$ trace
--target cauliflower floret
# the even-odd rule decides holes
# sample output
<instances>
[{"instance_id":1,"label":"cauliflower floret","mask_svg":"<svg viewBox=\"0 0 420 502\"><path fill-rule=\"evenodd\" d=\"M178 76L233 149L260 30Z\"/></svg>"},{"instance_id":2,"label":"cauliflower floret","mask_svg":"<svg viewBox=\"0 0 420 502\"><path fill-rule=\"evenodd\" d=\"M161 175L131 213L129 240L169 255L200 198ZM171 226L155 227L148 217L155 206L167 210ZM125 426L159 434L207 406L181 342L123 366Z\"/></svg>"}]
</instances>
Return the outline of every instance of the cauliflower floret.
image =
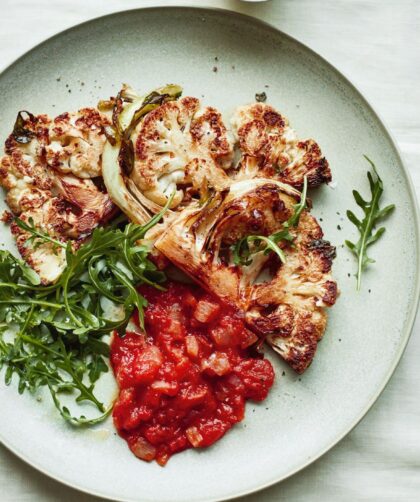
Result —
<instances>
[{"instance_id":1,"label":"cauliflower floret","mask_svg":"<svg viewBox=\"0 0 420 502\"><path fill-rule=\"evenodd\" d=\"M110 124L108 118L93 108L84 108L75 113L64 113L55 118L50 127L50 141L45 149L47 162L49 166L63 173L71 173L80 178L93 178L101 175L101 158L106 139L104 128Z\"/></svg>"},{"instance_id":2,"label":"cauliflower floret","mask_svg":"<svg viewBox=\"0 0 420 502\"><path fill-rule=\"evenodd\" d=\"M0 158L0 186L3 186L7 191L15 188L22 189L26 186L36 186L43 190L47 190L51 188L52 184L50 179L45 170L43 163L43 151L48 142L48 130L50 123L50 119L45 115L40 115L36 116L30 115L27 119L23 119L21 111L18 116L23 122L24 132L25 136L20 137L14 132L7 139L5 143L5 155ZM15 136L19 138L18 142Z\"/></svg>"},{"instance_id":3,"label":"cauliflower floret","mask_svg":"<svg viewBox=\"0 0 420 502\"><path fill-rule=\"evenodd\" d=\"M286 242L280 243L287 260L282 264L274 254L268 255L257 253L250 265L239 267L233 263L230 246L245 235L268 235L281 229L283 224L291 215L299 193L281 183L265 179L235 182L226 194L218 194L203 207L191 206L183 211L156 242L155 246L171 261L216 295L241 309L249 326L264 339L298 372L303 372L313 359L318 340L322 337L326 326L326 315L324 308L334 304L338 289L330 274L331 264L335 251L329 243L322 240L322 231L315 219L305 211L301 215L298 227L290 230L295 237L293 246Z\"/></svg>"},{"instance_id":4,"label":"cauliflower floret","mask_svg":"<svg viewBox=\"0 0 420 502\"><path fill-rule=\"evenodd\" d=\"M28 183L23 179L17 179L13 187L7 192L6 201L13 213L18 215L22 212L28 211L42 206L52 195L51 190L40 190L34 186Z\"/></svg>"},{"instance_id":5,"label":"cauliflower floret","mask_svg":"<svg viewBox=\"0 0 420 502\"><path fill-rule=\"evenodd\" d=\"M322 156L321 151L317 143L311 139L305 140L298 139L294 130L289 127L288 120L269 105L258 103L241 107L237 109L231 120L236 139L242 154L238 171L234 173L235 179L248 179L254 177L264 177L277 179L300 189L303 184L303 178L307 176L309 186L313 187L331 181L331 174L327 160Z\"/></svg>"},{"instance_id":6,"label":"cauliflower floret","mask_svg":"<svg viewBox=\"0 0 420 502\"><path fill-rule=\"evenodd\" d=\"M147 115L138 127L133 136L135 147L135 160L131 178L145 196L161 206L165 204L169 196L177 189L172 208L178 206L184 198L186 187L190 187L189 194L211 187L221 190L228 184L229 179L223 170L229 166L232 155L232 146L219 112L209 107L202 109L198 98L186 97L178 101L167 102Z\"/></svg>"}]
</instances>

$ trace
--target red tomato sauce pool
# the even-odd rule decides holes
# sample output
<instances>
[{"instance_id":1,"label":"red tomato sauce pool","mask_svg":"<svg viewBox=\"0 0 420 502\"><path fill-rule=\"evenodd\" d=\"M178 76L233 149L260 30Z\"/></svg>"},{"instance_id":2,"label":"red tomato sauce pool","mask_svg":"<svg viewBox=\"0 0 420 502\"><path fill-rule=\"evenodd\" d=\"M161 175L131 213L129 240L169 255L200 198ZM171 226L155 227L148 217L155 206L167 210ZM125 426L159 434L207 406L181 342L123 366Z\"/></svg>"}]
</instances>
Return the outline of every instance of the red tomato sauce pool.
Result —
<instances>
[{"instance_id":1,"label":"red tomato sauce pool","mask_svg":"<svg viewBox=\"0 0 420 502\"><path fill-rule=\"evenodd\" d=\"M197 448L209 446L218 440L236 423L243 420L246 400L263 401L274 381L273 368L268 360L252 357L248 347L256 341L255 335L248 330L235 310L197 287L170 282L167 291L162 292L146 286L139 289L149 302L145 312L146 337L135 331L129 332L122 338L115 334L111 346L111 361L120 391L113 412L115 426L136 456L147 461L155 460L163 466L173 454L192 447Z\"/></svg>"}]
</instances>

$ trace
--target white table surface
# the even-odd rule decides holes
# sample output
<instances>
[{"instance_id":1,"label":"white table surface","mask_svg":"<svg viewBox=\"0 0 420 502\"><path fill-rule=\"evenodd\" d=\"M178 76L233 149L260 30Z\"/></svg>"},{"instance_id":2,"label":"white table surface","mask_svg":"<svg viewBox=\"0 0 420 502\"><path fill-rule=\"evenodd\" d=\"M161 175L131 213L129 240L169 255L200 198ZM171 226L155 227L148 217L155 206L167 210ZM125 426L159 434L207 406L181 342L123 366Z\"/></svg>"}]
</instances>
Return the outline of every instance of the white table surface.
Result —
<instances>
[{"instance_id":1,"label":"white table surface","mask_svg":"<svg viewBox=\"0 0 420 502\"><path fill-rule=\"evenodd\" d=\"M401 149L419 196L420 192L420 0L273 0L261 3L248 3L237 0L220 0L187 2L124 0L0 0L0 68L4 67L40 41L79 22L111 12L142 6L173 4L190 4L228 8L264 19L310 46L346 74L370 101L389 127ZM389 385L363 421L332 450L308 468L282 483L257 494L244 498L241 502L308 501L357 501L361 500L402 501L420 501L420 316L407 349ZM4 502L17 501L71 501L92 502L100 500L64 486L35 471L0 445L0 500Z\"/></svg>"}]
</instances>

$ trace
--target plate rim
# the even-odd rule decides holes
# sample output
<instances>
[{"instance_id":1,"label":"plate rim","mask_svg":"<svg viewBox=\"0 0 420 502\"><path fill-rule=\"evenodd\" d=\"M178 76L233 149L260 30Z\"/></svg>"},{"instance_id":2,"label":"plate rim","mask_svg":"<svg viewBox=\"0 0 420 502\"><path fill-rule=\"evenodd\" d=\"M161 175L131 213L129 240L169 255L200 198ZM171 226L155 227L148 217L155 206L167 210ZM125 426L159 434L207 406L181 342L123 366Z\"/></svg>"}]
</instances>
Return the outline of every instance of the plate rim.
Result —
<instances>
[{"instance_id":1,"label":"plate rim","mask_svg":"<svg viewBox=\"0 0 420 502\"><path fill-rule=\"evenodd\" d=\"M318 58L331 70L343 79L358 96L379 124L389 142L392 146L406 182L410 199L414 214L415 237L414 242L416 247L417 267L416 266L414 293L406 320L407 328L403 334L402 339L394 360L381 384L363 409L348 427L315 455L298 466L290 470L286 475L276 476L270 480L253 488L244 490L228 497L218 498L207 497L202 499L203 502L215 502L232 500L259 492L291 477L303 470L323 456L345 438L363 419L381 395L391 379L404 353L412 333L420 302L420 214L419 203L412 179L399 146L393 134L381 115L348 76L345 72L337 68L323 56L303 42L268 22L254 16L242 13L228 8L218 7L183 5L158 5L113 11L107 14L94 17L57 32L36 44L0 69L0 78L28 55L49 42L75 29L104 19L141 11L178 10L185 10L204 13L217 13L257 24L263 29L280 34ZM32 468L51 479L80 492L110 500L117 500L123 502L135 502L133 498L121 498L115 499L99 490L91 490L72 483L50 472L38 465L23 453L16 450L3 436L0 429L0 441L4 447Z\"/></svg>"}]
</instances>

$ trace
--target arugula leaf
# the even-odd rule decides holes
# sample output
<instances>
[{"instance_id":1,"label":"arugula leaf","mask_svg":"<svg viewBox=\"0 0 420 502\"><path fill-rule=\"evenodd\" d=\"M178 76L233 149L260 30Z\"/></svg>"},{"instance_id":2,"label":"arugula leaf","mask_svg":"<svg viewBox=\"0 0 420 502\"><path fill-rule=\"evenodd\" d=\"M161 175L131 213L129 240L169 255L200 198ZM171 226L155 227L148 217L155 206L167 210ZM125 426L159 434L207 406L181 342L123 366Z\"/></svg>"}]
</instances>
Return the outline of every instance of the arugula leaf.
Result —
<instances>
[{"instance_id":1,"label":"arugula leaf","mask_svg":"<svg viewBox=\"0 0 420 502\"><path fill-rule=\"evenodd\" d=\"M236 265L243 265L247 266L251 264L253 260L252 256L262 251L266 255L271 252L275 252L282 263L286 263L286 257L284 251L279 247L279 243L284 242L293 243L294 237L289 230L298 226L301 214L306 207L307 185L307 179L305 175L303 187L299 203L293 206L294 212L283 225L282 229L268 236L254 235L249 235L244 237L235 243L231 248L233 256L233 260Z\"/></svg>"},{"instance_id":2,"label":"arugula leaf","mask_svg":"<svg viewBox=\"0 0 420 502\"><path fill-rule=\"evenodd\" d=\"M149 250L138 242L152 226L160 221L172 201L172 196L163 210L143 226L130 223L121 228L116 225L95 229L90 240L74 251L69 243L55 242L31 223L16 222L38 242L45 242L65 248L67 265L63 273L54 285L41 285L37 274L8 251L0 250L0 368L6 366L5 383L10 384L14 374L18 379L18 391L22 394L25 390L34 393L43 386L48 388L56 408L64 419L74 425L91 425L106 419L112 408L112 404L106 406L95 396L95 384L103 373L108 371L106 360L109 354L109 346L102 340L103 336L115 330L122 332L136 307L139 311L139 318L141 322L146 301L137 291L137 286L144 283L160 288L165 277L148 258ZM65 393L71 395L76 403L89 402L101 413L97 418L76 417L61 403L60 396ZM110 316L105 302L114 306L120 316Z\"/></svg>"},{"instance_id":3,"label":"arugula leaf","mask_svg":"<svg viewBox=\"0 0 420 502\"><path fill-rule=\"evenodd\" d=\"M369 182L372 197L370 201L365 201L358 191L353 190L353 195L357 204L364 211L364 216L361 221L350 209L346 213L348 218L357 228L360 234L359 240L355 243L348 240L344 241L346 245L356 257L358 262L358 267L356 275L357 281L357 290L360 290L361 284L362 273L369 263L373 263L376 261L368 257L367 252L367 248L379 239L385 233L385 227L380 228L374 232L374 230L379 220L383 219L395 209L395 205L391 204L380 210L379 203L383 193L383 183L377 171L375 164L364 154L365 159L368 161L372 168L372 172L368 171L367 175Z\"/></svg>"}]
</instances>

